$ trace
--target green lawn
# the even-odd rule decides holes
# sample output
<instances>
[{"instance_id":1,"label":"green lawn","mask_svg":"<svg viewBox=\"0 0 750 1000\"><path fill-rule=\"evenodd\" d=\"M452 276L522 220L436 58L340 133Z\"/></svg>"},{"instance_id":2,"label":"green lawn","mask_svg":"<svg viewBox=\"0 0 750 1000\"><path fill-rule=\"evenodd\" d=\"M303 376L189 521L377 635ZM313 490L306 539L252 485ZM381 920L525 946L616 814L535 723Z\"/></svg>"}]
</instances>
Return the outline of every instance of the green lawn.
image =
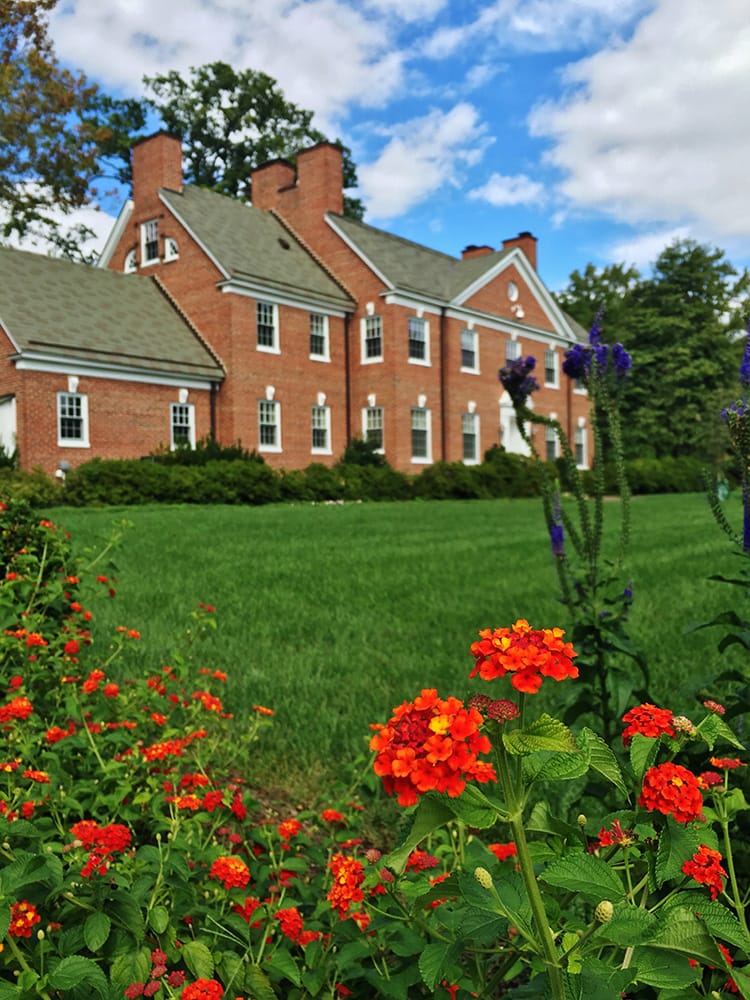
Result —
<instances>
[{"instance_id":1,"label":"green lawn","mask_svg":"<svg viewBox=\"0 0 750 1000\"><path fill-rule=\"evenodd\" d=\"M71 532L79 549L107 536L111 522L127 517L133 525L117 555L117 599L94 604L98 625L109 628L119 624L142 631L143 642L131 652L131 668L168 664L174 635L185 627L189 612L201 601L217 606L218 631L205 648L206 665L228 672L227 700L237 715L260 703L276 709L275 727L259 753L259 767L279 774L326 768L365 749L369 722L386 719L393 706L428 685L462 697L471 691L469 646L480 627L508 625L521 616L537 627L567 624L557 599L556 578L538 500L245 507L156 506L109 509L56 509L51 515ZM716 634L684 635L686 624L706 619L737 602L732 588L706 580L709 574L736 570L731 544L714 525L705 498L695 495L640 497L633 502L632 547L628 567L635 595L631 632L647 654L654 681L651 698L686 712L702 679L731 661L715 654Z\"/></svg>"}]
</instances>

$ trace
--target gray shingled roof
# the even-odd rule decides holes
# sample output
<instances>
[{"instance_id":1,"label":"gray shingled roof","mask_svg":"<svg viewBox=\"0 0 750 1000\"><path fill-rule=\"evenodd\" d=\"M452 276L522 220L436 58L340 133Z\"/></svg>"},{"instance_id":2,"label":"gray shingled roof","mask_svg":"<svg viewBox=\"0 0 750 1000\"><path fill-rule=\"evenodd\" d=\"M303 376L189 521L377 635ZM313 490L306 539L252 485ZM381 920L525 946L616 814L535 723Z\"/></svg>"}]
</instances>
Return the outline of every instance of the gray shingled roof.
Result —
<instances>
[{"instance_id":1,"label":"gray shingled roof","mask_svg":"<svg viewBox=\"0 0 750 1000\"><path fill-rule=\"evenodd\" d=\"M165 189L161 191L162 198L175 214L201 242L230 276L239 280L252 280L284 293L302 294L313 301L336 303L341 309L352 309L353 302L344 290L295 238L274 215L232 198L188 184L181 194Z\"/></svg>"},{"instance_id":2,"label":"gray shingled roof","mask_svg":"<svg viewBox=\"0 0 750 1000\"><path fill-rule=\"evenodd\" d=\"M23 354L62 356L69 360L181 375L215 379L224 377L221 367L161 290L153 278L128 275L22 251L0 248L0 323Z\"/></svg>"},{"instance_id":3,"label":"gray shingled roof","mask_svg":"<svg viewBox=\"0 0 750 1000\"><path fill-rule=\"evenodd\" d=\"M479 256L461 259L439 252L341 215L331 214L330 218L341 232L345 235L388 281L393 287L450 302L510 253L510 248Z\"/></svg>"}]
</instances>

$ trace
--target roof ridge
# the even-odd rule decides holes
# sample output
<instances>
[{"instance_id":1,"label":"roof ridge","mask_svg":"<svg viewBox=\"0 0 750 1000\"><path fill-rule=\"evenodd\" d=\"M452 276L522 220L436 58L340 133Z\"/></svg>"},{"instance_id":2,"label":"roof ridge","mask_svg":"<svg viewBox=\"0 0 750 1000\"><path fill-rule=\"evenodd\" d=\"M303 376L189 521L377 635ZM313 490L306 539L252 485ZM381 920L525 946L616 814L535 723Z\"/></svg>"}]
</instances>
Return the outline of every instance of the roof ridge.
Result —
<instances>
[{"instance_id":1,"label":"roof ridge","mask_svg":"<svg viewBox=\"0 0 750 1000\"><path fill-rule=\"evenodd\" d=\"M326 261L311 247L276 209L271 208L268 211L300 244L313 259L325 272L349 297L353 302L357 303L357 297L330 267Z\"/></svg>"},{"instance_id":2,"label":"roof ridge","mask_svg":"<svg viewBox=\"0 0 750 1000\"><path fill-rule=\"evenodd\" d=\"M167 300L184 321L202 345L221 368L226 374L227 368L220 356L205 338L191 319L176 300L172 294L157 275L151 275L151 279Z\"/></svg>"},{"instance_id":3,"label":"roof ridge","mask_svg":"<svg viewBox=\"0 0 750 1000\"><path fill-rule=\"evenodd\" d=\"M342 214L330 212L326 214L343 220L347 223L356 225L393 240L430 254L445 259L448 263L457 264L463 263L461 259L453 255L435 249L402 236L349 217Z\"/></svg>"}]
</instances>

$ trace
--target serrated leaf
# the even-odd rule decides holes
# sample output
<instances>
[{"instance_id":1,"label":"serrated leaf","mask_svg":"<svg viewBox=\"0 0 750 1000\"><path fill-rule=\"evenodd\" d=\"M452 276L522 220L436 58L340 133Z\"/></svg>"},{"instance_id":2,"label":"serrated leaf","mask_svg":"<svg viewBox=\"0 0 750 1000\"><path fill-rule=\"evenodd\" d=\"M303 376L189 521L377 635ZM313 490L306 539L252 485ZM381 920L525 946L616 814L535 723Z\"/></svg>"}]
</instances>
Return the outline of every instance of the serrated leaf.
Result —
<instances>
[{"instance_id":1,"label":"serrated leaf","mask_svg":"<svg viewBox=\"0 0 750 1000\"><path fill-rule=\"evenodd\" d=\"M109 936L111 928L111 920L107 915L101 912L95 912L88 915L84 923L83 931L85 944L90 951L97 952L106 942Z\"/></svg>"},{"instance_id":2,"label":"serrated leaf","mask_svg":"<svg viewBox=\"0 0 750 1000\"><path fill-rule=\"evenodd\" d=\"M248 966L245 975L245 989L253 996L254 1000L276 1000L276 995L266 974L259 966L254 964Z\"/></svg>"},{"instance_id":3,"label":"serrated leaf","mask_svg":"<svg viewBox=\"0 0 750 1000\"><path fill-rule=\"evenodd\" d=\"M478 829L487 829L495 825L499 818L498 811L499 807L492 803L482 791L474 785L467 785L461 795L454 799L449 798L444 800L444 803L451 812L468 826Z\"/></svg>"},{"instance_id":4,"label":"serrated leaf","mask_svg":"<svg viewBox=\"0 0 750 1000\"><path fill-rule=\"evenodd\" d=\"M634 980L661 989L684 990L698 979L701 974L700 969L692 968L683 955L678 955L646 946L635 948L631 965L638 970Z\"/></svg>"},{"instance_id":5,"label":"serrated leaf","mask_svg":"<svg viewBox=\"0 0 750 1000\"><path fill-rule=\"evenodd\" d=\"M110 968L110 977L112 984L124 990L127 986L134 982L142 982L147 980L152 966L150 955L151 951L146 945L127 954L122 954L115 957Z\"/></svg>"},{"instance_id":6,"label":"serrated leaf","mask_svg":"<svg viewBox=\"0 0 750 1000\"><path fill-rule=\"evenodd\" d=\"M167 928L169 924L169 911L162 905L156 905L149 911L148 918L149 925L154 932L159 935L163 933Z\"/></svg>"},{"instance_id":7,"label":"serrated leaf","mask_svg":"<svg viewBox=\"0 0 750 1000\"><path fill-rule=\"evenodd\" d=\"M523 774L525 782L530 783L537 780L572 780L586 774L589 768L589 757L587 751L580 751L575 753L541 753L525 756L523 762Z\"/></svg>"},{"instance_id":8,"label":"serrated leaf","mask_svg":"<svg viewBox=\"0 0 750 1000\"><path fill-rule=\"evenodd\" d=\"M616 902L624 897L625 892L619 877L604 860L589 854L578 853L569 855L549 865L540 876L543 881L571 892L578 893L597 902L604 900Z\"/></svg>"},{"instance_id":9,"label":"serrated leaf","mask_svg":"<svg viewBox=\"0 0 750 1000\"><path fill-rule=\"evenodd\" d=\"M273 954L268 964L269 969L279 974L292 982L295 986L299 986L301 983L300 971L292 955L285 949L279 947Z\"/></svg>"},{"instance_id":10,"label":"serrated leaf","mask_svg":"<svg viewBox=\"0 0 750 1000\"><path fill-rule=\"evenodd\" d=\"M0 1000L17 1000L21 996L21 992L18 986L6 982L0 981Z\"/></svg>"},{"instance_id":11,"label":"serrated leaf","mask_svg":"<svg viewBox=\"0 0 750 1000\"><path fill-rule=\"evenodd\" d=\"M731 911L718 901L702 901L700 907L700 917L711 934L722 941L739 947L750 953L750 940L737 919Z\"/></svg>"},{"instance_id":12,"label":"serrated leaf","mask_svg":"<svg viewBox=\"0 0 750 1000\"><path fill-rule=\"evenodd\" d=\"M420 801L415 812L412 825L404 841L396 848L382 859L382 863L395 872L401 874L412 851L430 834L453 818L454 814L445 802L433 796L425 796Z\"/></svg>"},{"instance_id":13,"label":"serrated leaf","mask_svg":"<svg viewBox=\"0 0 750 1000\"><path fill-rule=\"evenodd\" d=\"M641 782L647 769L652 766L657 754L659 743L658 739L653 739L636 732L632 737L630 745L630 761L637 783Z\"/></svg>"},{"instance_id":14,"label":"serrated leaf","mask_svg":"<svg viewBox=\"0 0 750 1000\"><path fill-rule=\"evenodd\" d=\"M674 907L669 909L660 921L660 926L655 934L649 941L649 948L657 948L679 953L703 964L718 967L724 967L724 960L716 944L703 923L696 915L694 911L685 907Z\"/></svg>"},{"instance_id":15,"label":"serrated leaf","mask_svg":"<svg viewBox=\"0 0 750 1000\"><path fill-rule=\"evenodd\" d=\"M69 990L84 984L90 986L101 996L107 996L109 989L106 977L99 966L92 960L82 956L66 956L48 973L48 983L53 989L62 991Z\"/></svg>"},{"instance_id":16,"label":"serrated leaf","mask_svg":"<svg viewBox=\"0 0 750 1000\"><path fill-rule=\"evenodd\" d=\"M450 943L442 942L428 943L421 951L418 963L420 974L424 983L429 990L433 991L442 978L442 973L446 963L451 946Z\"/></svg>"},{"instance_id":17,"label":"serrated leaf","mask_svg":"<svg viewBox=\"0 0 750 1000\"><path fill-rule=\"evenodd\" d=\"M540 716L532 725L524 729L519 729L503 732L503 741L508 752L517 755L523 755L542 750L561 752L574 752L578 749L575 739L571 731L560 720L553 718L545 713Z\"/></svg>"},{"instance_id":18,"label":"serrated leaf","mask_svg":"<svg viewBox=\"0 0 750 1000\"><path fill-rule=\"evenodd\" d=\"M702 841L699 832L691 826L677 823L669 816L659 839L658 851L656 859L655 872L658 885L662 885L666 881L681 875L682 865L692 857L700 847Z\"/></svg>"},{"instance_id":19,"label":"serrated leaf","mask_svg":"<svg viewBox=\"0 0 750 1000\"><path fill-rule=\"evenodd\" d=\"M615 905L611 921L601 927L597 939L605 939L622 947L628 947L646 943L655 932L658 924L657 917L643 908L624 902Z\"/></svg>"},{"instance_id":20,"label":"serrated leaf","mask_svg":"<svg viewBox=\"0 0 750 1000\"><path fill-rule=\"evenodd\" d=\"M180 954L181 959L196 978L212 978L214 970L214 961L213 956L209 948L201 942L196 940L189 940L183 944Z\"/></svg>"},{"instance_id":21,"label":"serrated leaf","mask_svg":"<svg viewBox=\"0 0 750 1000\"><path fill-rule=\"evenodd\" d=\"M579 736L579 743L589 752L590 767L609 781L620 791L626 795L628 791L619 764L610 746L596 733L588 727L584 727Z\"/></svg>"}]
</instances>

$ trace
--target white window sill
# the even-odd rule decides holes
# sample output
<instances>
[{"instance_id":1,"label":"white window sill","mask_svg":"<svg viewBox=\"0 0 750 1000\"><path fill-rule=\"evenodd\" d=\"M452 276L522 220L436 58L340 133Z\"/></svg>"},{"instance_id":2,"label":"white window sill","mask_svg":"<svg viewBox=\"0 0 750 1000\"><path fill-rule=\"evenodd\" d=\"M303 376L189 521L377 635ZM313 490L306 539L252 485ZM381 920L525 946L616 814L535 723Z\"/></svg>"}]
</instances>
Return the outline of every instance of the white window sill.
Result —
<instances>
[{"instance_id":1,"label":"white window sill","mask_svg":"<svg viewBox=\"0 0 750 1000\"><path fill-rule=\"evenodd\" d=\"M311 448L311 454L318 455L324 455L328 456L332 455L332 450L329 448Z\"/></svg>"},{"instance_id":2,"label":"white window sill","mask_svg":"<svg viewBox=\"0 0 750 1000\"><path fill-rule=\"evenodd\" d=\"M467 466L475 466L480 464L479 459L462 459L462 463Z\"/></svg>"},{"instance_id":3,"label":"white window sill","mask_svg":"<svg viewBox=\"0 0 750 1000\"><path fill-rule=\"evenodd\" d=\"M364 358L364 356L361 360L361 364L364 365L379 363L383 363L383 356L381 355L376 357Z\"/></svg>"},{"instance_id":4,"label":"white window sill","mask_svg":"<svg viewBox=\"0 0 750 1000\"><path fill-rule=\"evenodd\" d=\"M309 357L311 361L330 363L330 356L320 355L314 354L310 354Z\"/></svg>"},{"instance_id":5,"label":"white window sill","mask_svg":"<svg viewBox=\"0 0 750 1000\"><path fill-rule=\"evenodd\" d=\"M271 346L256 344L256 349L260 352L273 354L277 355L281 353L279 346Z\"/></svg>"},{"instance_id":6,"label":"white window sill","mask_svg":"<svg viewBox=\"0 0 750 1000\"><path fill-rule=\"evenodd\" d=\"M90 448L90 442L86 440L58 439L58 447L75 448Z\"/></svg>"},{"instance_id":7,"label":"white window sill","mask_svg":"<svg viewBox=\"0 0 750 1000\"><path fill-rule=\"evenodd\" d=\"M428 465L432 464L432 459L429 457L419 458L421 457L411 457L411 463L413 464L424 465Z\"/></svg>"},{"instance_id":8,"label":"white window sill","mask_svg":"<svg viewBox=\"0 0 750 1000\"><path fill-rule=\"evenodd\" d=\"M282 447L273 445L261 445L259 444L258 448L259 452L272 453L282 453Z\"/></svg>"},{"instance_id":9,"label":"white window sill","mask_svg":"<svg viewBox=\"0 0 750 1000\"><path fill-rule=\"evenodd\" d=\"M409 357L408 362L410 364L426 367L431 367L431 363L429 359L418 359Z\"/></svg>"},{"instance_id":10,"label":"white window sill","mask_svg":"<svg viewBox=\"0 0 750 1000\"><path fill-rule=\"evenodd\" d=\"M161 258L156 257L142 262L138 265L142 268L154 265L161 263Z\"/></svg>"},{"instance_id":11,"label":"white window sill","mask_svg":"<svg viewBox=\"0 0 750 1000\"><path fill-rule=\"evenodd\" d=\"M476 368L471 368L461 367L460 370L461 373L471 374L478 375L480 374L480 370Z\"/></svg>"},{"instance_id":12,"label":"white window sill","mask_svg":"<svg viewBox=\"0 0 750 1000\"><path fill-rule=\"evenodd\" d=\"M575 388L574 386L573 392L577 395L583 396L587 396L587 390L584 388Z\"/></svg>"},{"instance_id":13,"label":"white window sill","mask_svg":"<svg viewBox=\"0 0 750 1000\"><path fill-rule=\"evenodd\" d=\"M545 381L544 383L544 387L546 388L557 389L559 388L559 383L555 381L556 382L551 382Z\"/></svg>"}]
</instances>

